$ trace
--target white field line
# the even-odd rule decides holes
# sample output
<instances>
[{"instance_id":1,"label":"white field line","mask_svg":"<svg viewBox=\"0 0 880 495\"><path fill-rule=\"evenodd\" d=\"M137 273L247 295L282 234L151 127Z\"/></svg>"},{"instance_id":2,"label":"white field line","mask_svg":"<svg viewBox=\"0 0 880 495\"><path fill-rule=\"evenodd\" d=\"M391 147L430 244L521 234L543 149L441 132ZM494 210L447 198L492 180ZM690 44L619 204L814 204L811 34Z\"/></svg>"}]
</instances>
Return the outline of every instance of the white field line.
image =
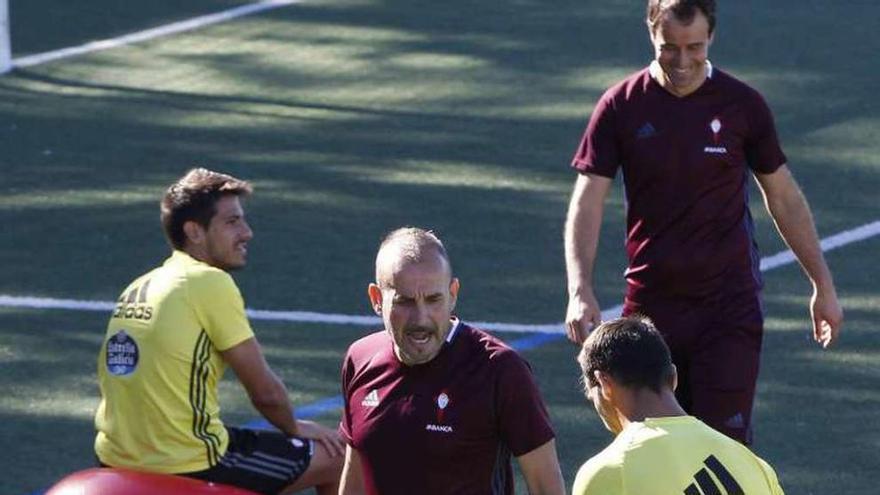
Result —
<instances>
[{"instance_id":1,"label":"white field line","mask_svg":"<svg viewBox=\"0 0 880 495\"><path fill-rule=\"evenodd\" d=\"M826 252L845 245L856 242L861 241L880 234L880 220L878 220L847 231L842 232L820 240L820 246L823 252ZM761 271L766 271L797 261L791 250L787 250L768 257L762 258L760 264Z\"/></svg>"},{"instance_id":2,"label":"white field line","mask_svg":"<svg viewBox=\"0 0 880 495\"><path fill-rule=\"evenodd\" d=\"M247 309L247 315L254 320L283 321L305 323L340 324L362 326L373 326L381 323L379 317L298 311L282 311ZM10 295L0 295L0 307L8 307L42 309L62 309L82 311L93 311L110 312L115 306L114 302L14 296ZM880 234L880 220L853 229L842 232L821 240L820 244L823 251L829 251L846 245L864 240ZM492 331L531 333L564 333L563 323L541 324L526 324L473 321L472 325ZM761 271L768 271L794 262L796 259L789 249L762 259L760 265ZM619 305L602 311L602 319L607 320L620 315L623 306Z\"/></svg>"},{"instance_id":3,"label":"white field line","mask_svg":"<svg viewBox=\"0 0 880 495\"><path fill-rule=\"evenodd\" d=\"M12 66L20 68L32 66L57 60L109 49L193 30L265 11L298 3L302 0L263 0L255 3L244 5L212 14L200 16L113 38L89 42L82 45L15 58L12 61Z\"/></svg>"}]
</instances>

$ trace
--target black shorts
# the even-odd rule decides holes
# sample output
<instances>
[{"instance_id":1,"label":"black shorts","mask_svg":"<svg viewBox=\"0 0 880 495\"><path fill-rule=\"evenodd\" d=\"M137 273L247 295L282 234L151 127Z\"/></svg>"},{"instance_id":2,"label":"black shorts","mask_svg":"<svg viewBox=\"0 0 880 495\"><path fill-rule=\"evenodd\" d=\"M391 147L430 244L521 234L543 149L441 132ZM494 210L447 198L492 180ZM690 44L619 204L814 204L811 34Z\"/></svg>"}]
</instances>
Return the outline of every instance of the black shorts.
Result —
<instances>
[{"instance_id":1,"label":"black shorts","mask_svg":"<svg viewBox=\"0 0 880 495\"><path fill-rule=\"evenodd\" d=\"M215 466L203 471L179 474L181 475L206 481L231 485L267 495L275 495L294 482L307 470L314 452L314 444L312 440L293 437L289 438L276 431L265 431L226 427L229 434L229 444L226 452Z\"/></svg>"}]
</instances>

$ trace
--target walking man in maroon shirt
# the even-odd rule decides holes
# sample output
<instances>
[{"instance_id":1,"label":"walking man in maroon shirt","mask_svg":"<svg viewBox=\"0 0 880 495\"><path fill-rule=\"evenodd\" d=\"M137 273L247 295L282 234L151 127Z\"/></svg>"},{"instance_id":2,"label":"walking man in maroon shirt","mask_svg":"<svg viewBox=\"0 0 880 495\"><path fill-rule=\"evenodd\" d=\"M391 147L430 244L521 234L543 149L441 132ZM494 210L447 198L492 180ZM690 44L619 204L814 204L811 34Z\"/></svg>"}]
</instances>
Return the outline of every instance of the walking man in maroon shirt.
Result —
<instances>
[{"instance_id":1,"label":"walking man in maroon shirt","mask_svg":"<svg viewBox=\"0 0 880 495\"><path fill-rule=\"evenodd\" d=\"M452 315L459 287L443 244L433 233L417 228L401 228L389 234L381 244L376 261L376 281L367 289L373 309L382 317L385 329L360 339L350 346L343 365L342 381L345 406L341 423L342 435L348 444L340 494L423 495L512 495L514 491L511 457L516 457L530 494L565 494L549 417L528 365L518 354L499 340L466 324Z\"/></svg>"},{"instance_id":2,"label":"walking man in maroon shirt","mask_svg":"<svg viewBox=\"0 0 880 495\"><path fill-rule=\"evenodd\" d=\"M610 88L598 101L572 165L579 173L569 207L565 232L565 245L569 295L566 323L569 339L580 344L600 319L600 310L591 282L605 198L618 169L622 170L627 202L627 287L623 314L642 313L651 317L669 344L679 375L678 400L689 413L745 444L751 442L751 415L763 330L759 260L748 203L748 171L756 177L768 210L785 242L790 246L813 285L811 310L814 339L825 348L836 342L843 317L830 272L823 257L809 207L786 164L770 111L759 92L712 66L707 58L715 26L715 0L648 0L648 28L656 59L647 67Z\"/></svg>"}]
</instances>

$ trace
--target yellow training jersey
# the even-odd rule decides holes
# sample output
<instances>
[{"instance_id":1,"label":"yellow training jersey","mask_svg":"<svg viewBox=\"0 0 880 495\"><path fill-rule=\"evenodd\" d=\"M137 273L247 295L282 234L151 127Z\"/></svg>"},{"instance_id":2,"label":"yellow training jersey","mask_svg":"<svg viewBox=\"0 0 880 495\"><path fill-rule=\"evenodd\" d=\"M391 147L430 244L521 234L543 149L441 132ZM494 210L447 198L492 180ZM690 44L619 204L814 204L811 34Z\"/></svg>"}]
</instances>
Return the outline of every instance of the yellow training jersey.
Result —
<instances>
[{"instance_id":1,"label":"yellow training jersey","mask_svg":"<svg viewBox=\"0 0 880 495\"><path fill-rule=\"evenodd\" d=\"M651 418L628 425L606 449L586 462L579 470L573 488L573 495L703 495L710 494L743 495L784 495L773 468L743 445L710 428L692 416L677 417Z\"/></svg>"},{"instance_id":2,"label":"yellow training jersey","mask_svg":"<svg viewBox=\"0 0 880 495\"><path fill-rule=\"evenodd\" d=\"M196 260L182 252L176 250L164 264L132 282L121 295L108 325L98 360L98 375L102 398L95 419L97 433L94 450L103 464L164 473L180 473L204 470L216 464L228 446L228 436L219 417L217 385L226 367L219 352L230 348L253 336L238 287L227 273Z\"/></svg>"}]
</instances>

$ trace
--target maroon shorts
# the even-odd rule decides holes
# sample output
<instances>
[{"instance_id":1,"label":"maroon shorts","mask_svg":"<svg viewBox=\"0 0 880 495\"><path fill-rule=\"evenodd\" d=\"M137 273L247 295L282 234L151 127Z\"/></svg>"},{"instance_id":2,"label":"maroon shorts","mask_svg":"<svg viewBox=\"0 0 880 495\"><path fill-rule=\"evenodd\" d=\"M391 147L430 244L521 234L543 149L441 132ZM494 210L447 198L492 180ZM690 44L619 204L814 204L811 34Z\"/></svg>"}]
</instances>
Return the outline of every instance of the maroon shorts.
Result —
<instances>
[{"instance_id":1,"label":"maroon shorts","mask_svg":"<svg viewBox=\"0 0 880 495\"><path fill-rule=\"evenodd\" d=\"M623 315L638 313L651 318L669 346L678 372L677 398L686 411L717 430L747 445L752 441L752 411L759 366L763 332L763 312L758 291L749 291L694 299L678 297L666 298L658 296L644 297L637 302L629 299L625 301Z\"/></svg>"}]
</instances>

